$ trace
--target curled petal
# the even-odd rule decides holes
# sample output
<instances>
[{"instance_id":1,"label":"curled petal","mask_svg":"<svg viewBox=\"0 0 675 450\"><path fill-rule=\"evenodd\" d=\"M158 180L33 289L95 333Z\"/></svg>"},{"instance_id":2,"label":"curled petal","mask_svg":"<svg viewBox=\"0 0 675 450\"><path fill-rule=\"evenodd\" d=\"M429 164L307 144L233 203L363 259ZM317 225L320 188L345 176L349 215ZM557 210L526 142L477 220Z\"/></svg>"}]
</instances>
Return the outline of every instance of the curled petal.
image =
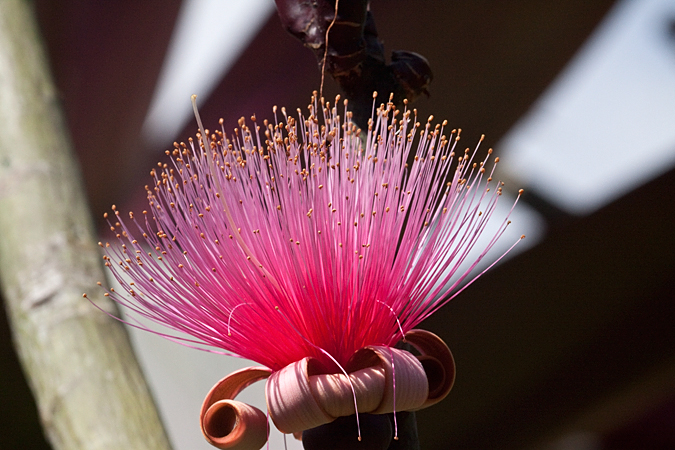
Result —
<instances>
[{"instance_id":1,"label":"curled petal","mask_svg":"<svg viewBox=\"0 0 675 450\"><path fill-rule=\"evenodd\" d=\"M447 396L453 386L455 379L455 363L451 352L443 340L435 334L425 330L415 329L406 333L406 341L419 351L421 355L418 358L423 366L427 376L429 388L429 397L419 409L427 407L439 402Z\"/></svg>"},{"instance_id":2,"label":"curled petal","mask_svg":"<svg viewBox=\"0 0 675 450\"><path fill-rule=\"evenodd\" d=\"M309 370L315 370L316 360L306 357L301 360L287 366L271 375L266 384L266 395L268 410L277 428L284 433L293 433L331 422L334 418L325 412L316 400L312 392L309 381Z\"/></svg>"},{"instance_id":3,"label":"curled petal","mask_svg":"<svg viewBox=\"0 0 675 450\"><path fill-rule=\"evenodd\" d=\"M324 411L334 418L355 414L354 397L355 392L359 412L367 412L372 411L378 407L382 400L385 387L385 371L380 367L375 366L349 373L349 382L344 374L326 374L309 376L309 382L313 394ZM354 393L351 391L353 385Z\"/></svg>"},{"instance_id":4,"label":"curled petal","mask_svg":"<svg viewBox=\"0 0 675 450\"><path fill-rule=\"evenodd\" d=\"M210 444L220 449L255 450L261 449L267 440L267 417L261 410L245 403L232 400L220 400L211 405L207 410L202 421L202 429L205 437Z\"/></svg>"},{"instance_id":5,"label":"curled petal","mask_svg":"<svg viewBox=\"0 0 675 450\"><path fill-rule=\"evenodd\" d=\"M359 413L385 414L395 411L419 409L428 398L428 382L421 362L409 352L382 346L370 346L357 351L346 366L350 377L342 373L332 374L321 373L321 369L315 359L307 357L272 374L267 382L266 391L268 409L273 420L278 429L286 433L293 433L322 425L333 421L338 417L348 416L356 413L354 396Z\"/></svg>"},{"instance_id":6,"label":"curled petal","mask_svg":"<svg viewBox=\"0 0 675 450\"><path fill-rule=\"evenodd\" d=\"M428 385L427 378L422 365L416 357L407 351L383 346L368 346L356 352L352 360L377 358L378 366L384 369L385 375L385 384L381 403L373 410L364 412L375 414L384 414L396 411L408 411L420 408L428 398Z\"/></svg>"},{"instance_id":7,"label":"curled petal","mask_svg":"<svg viewBox=\"0 0 675 450\"><path fill-rule=\"evenodd\" d=\"M202 431L207 441L218 448L225 449L250 450L259 450L267 440L267 420L265 414L256 408L238 401L232 401L241 391L253 383L269 377L272 371L262 367L249 367L232 373L218 382L208 393L202 405L200 416Z\"/></svg>"}]
</instances>

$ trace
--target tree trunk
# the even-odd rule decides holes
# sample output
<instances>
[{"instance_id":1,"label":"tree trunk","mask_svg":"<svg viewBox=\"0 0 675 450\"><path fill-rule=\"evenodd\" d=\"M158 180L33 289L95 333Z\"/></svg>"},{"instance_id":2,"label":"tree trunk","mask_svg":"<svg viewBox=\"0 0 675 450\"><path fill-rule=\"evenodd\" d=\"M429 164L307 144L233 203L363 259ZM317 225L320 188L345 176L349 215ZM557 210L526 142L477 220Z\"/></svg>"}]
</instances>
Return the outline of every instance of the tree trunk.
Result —
<instances>
[{"instance_id":1,"label":"tree trunk","mask_svg":"<svg viewBox=\"0 0 675 450\"><path fill-rule=\"evenodd\" d=\"M78 169L67 133L29 2L24 0L1 0L0 5L0 281L16 348L36 400L45 432L54 449L170 449L168 441L123 326L91 305L82 292L96 293L97 304L106 311L116 313L115 307L104 297L96 282L104 279L99 255Z\"/></svg>"}]
</instances>

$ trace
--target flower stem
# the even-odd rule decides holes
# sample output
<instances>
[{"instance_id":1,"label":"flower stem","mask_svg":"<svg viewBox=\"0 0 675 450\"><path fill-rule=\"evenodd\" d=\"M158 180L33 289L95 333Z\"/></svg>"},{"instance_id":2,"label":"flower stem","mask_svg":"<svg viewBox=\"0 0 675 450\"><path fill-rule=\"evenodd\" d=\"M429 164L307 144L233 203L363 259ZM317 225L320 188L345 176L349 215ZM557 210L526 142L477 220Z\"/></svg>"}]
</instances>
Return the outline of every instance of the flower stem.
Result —
<instances>
[{"instance_id":1,"label":"flower stem","mask_svg":"<svg viewBox=\"0 0 675 450\"><path fill-rule=\"evenodd\" d=\"M398 430L398 439L394 439L394 430L393 413L382 415L360 414L362 441L357 441L355 415L339 418L332 422L303 432L303 445L306 450L420 450L414 412L397 412Z\"/></svg>"}]
</instances>

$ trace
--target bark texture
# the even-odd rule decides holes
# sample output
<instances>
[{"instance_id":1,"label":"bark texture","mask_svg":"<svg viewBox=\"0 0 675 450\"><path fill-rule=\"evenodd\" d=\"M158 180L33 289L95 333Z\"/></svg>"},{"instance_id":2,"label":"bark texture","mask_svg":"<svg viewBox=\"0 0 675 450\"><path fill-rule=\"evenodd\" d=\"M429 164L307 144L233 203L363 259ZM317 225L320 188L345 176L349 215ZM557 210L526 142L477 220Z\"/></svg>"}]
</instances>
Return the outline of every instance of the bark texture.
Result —
<instances>
[{"instance_id":1,"label":"bark texture","mask_svg":"<svg viewBox=\"0 0 675 450\"><path fill-rule=\"evenodd\" d=\"M104 277L81 181L29 2L24 0L1 0L0 5L0 282L16 348L36 400L45 432L54 449L170 449L169 443L123 327L92 306L82 293L96 294L100 308L116 313L114 306L104 298L96 282Z\"/></svg>"}]
</instances>

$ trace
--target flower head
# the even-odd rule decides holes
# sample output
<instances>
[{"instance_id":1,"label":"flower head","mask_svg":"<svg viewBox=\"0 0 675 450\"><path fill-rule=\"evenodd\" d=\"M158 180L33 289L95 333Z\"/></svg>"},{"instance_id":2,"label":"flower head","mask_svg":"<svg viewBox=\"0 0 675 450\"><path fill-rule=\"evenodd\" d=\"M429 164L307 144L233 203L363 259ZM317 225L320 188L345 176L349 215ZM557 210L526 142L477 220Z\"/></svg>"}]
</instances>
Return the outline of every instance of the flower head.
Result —
<instances>
[{"instance_id":1,"label":"flower head","mask_svg":"<svg viewBox=\"0 0 675 450\"><path fill-rule=\"evenodd\" d=\"M494 168L474 159L475 151L456 152L460 131L449 131L443 125L419 124L415 111L397 110L391 102L376 109L365 133L354 125L345 104L342 120L338 106L314 98L309 107L309 116L292 116L282 107L271 122L241 119L234 132L202 130L197 140L174 145L169 163L151 171L155 185L147 188L149 208L140 221L130 213L131 221L118 218L114 228L122 245L109 247L106 262L122 287L108 294L134 313L189 336L175 336L188 345L219 349L257 362L274 372L309 357L318 372L335 373L348 366L356 352L370 346L389 348L454 296L466 277L504 231L507 220L467 272L457 273L490 218L501 193L501 185L491 182Z\"/></svg>"}]
</instances>

